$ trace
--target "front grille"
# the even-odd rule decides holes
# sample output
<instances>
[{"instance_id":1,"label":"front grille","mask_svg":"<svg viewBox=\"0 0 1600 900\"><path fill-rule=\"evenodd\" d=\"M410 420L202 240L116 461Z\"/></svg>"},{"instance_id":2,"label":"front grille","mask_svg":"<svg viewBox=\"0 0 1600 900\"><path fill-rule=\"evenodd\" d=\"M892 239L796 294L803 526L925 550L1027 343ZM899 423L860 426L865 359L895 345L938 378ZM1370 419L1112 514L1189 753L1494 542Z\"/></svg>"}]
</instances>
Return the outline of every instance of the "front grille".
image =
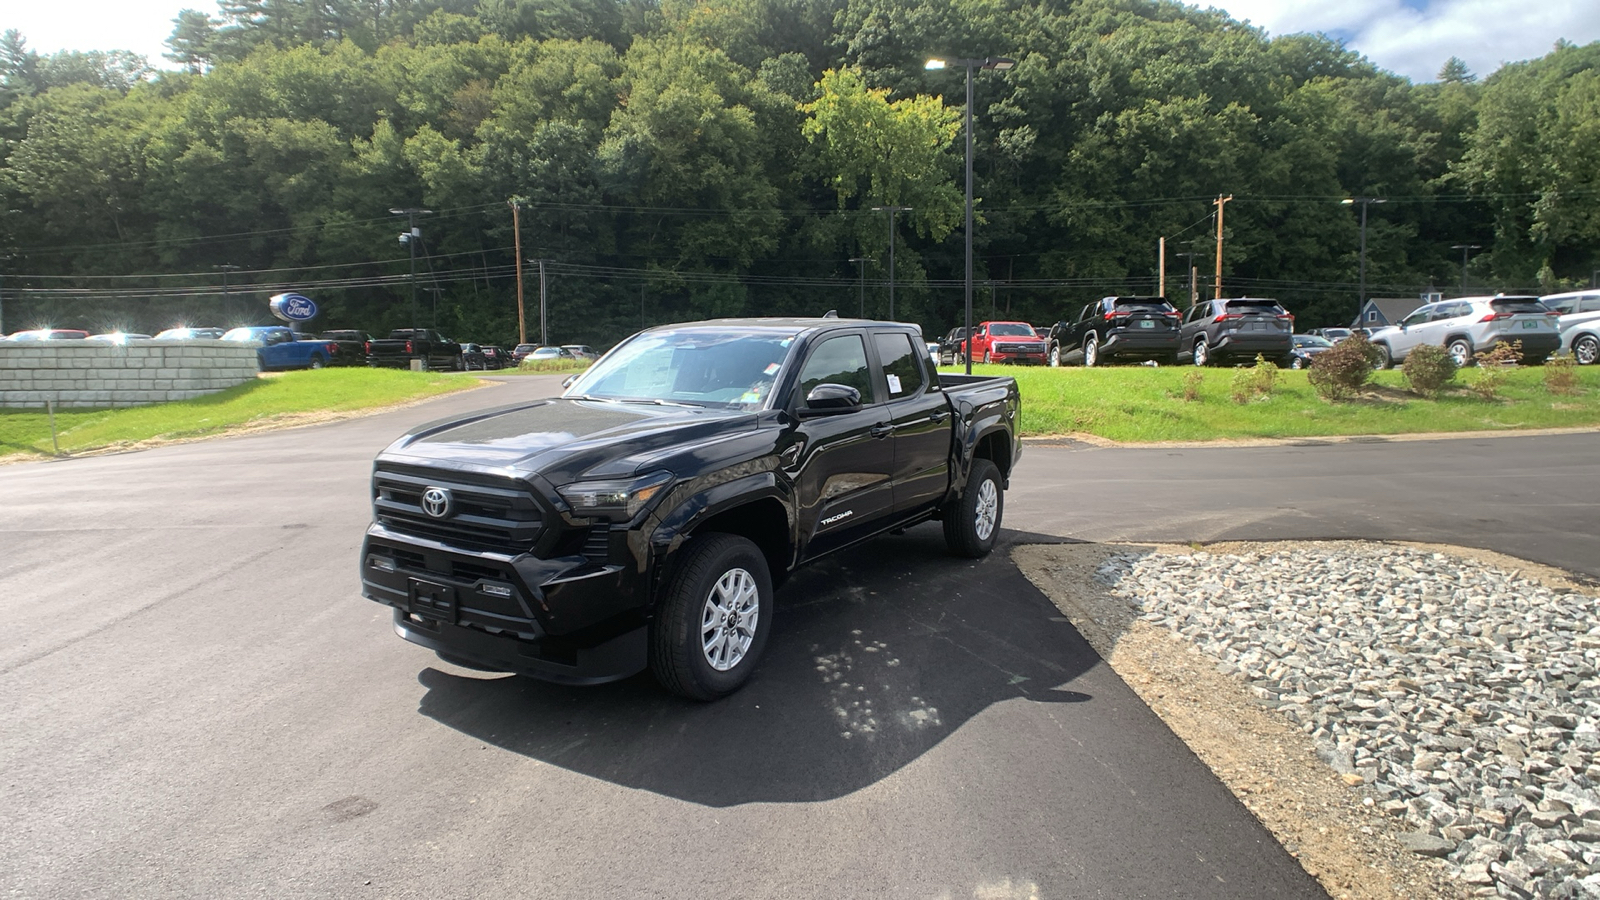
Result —
<instances>
[{"instance_id":1,"label":"front grille","mask_svg":"<svg viewBox=\"0 0 1600 900\"><path fill-rule=\"evenodd\" d=\"M464 473L446 473L411 467L381 466L374 473L374 511L376 521L386 528L465 548L512 553L530 551L541 532L542 512L526 485L513 479ZM429 487L443 488L452 494L453 510L444 518L431 517L422 510L422 493Z\"/></svg>"},{"instance_id":2,"label":"front grille","mask_svg":"<svg viewBox=\"0 0 1600 900\"><path fill-rule=\"evenodd\" d=\"M1024 343L998 343L994 345L994 352L1004 354L1027 353L1043 353L1044 345L1038 342Z\"/></svg>"}]
</instances>

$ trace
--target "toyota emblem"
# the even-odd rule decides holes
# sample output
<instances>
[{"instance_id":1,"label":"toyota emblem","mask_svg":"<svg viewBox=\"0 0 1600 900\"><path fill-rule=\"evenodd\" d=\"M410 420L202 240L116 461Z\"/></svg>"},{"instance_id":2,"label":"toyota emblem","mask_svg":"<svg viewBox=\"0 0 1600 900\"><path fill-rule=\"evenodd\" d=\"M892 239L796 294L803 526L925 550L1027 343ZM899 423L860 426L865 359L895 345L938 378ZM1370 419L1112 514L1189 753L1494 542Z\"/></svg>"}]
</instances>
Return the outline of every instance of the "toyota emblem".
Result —
<instances>
[{"instance_id":1,"label":"toyota emblem","mask_svg":"<svg viewBox=\"0 0 1600 900\"><path fill-rule=\"evenodd\" d=\"M446 518L453 512L453 498L449 490L439 487L429 486L423 492L421 498L421 507L426 514L434 518Z\"/></svg>"}]
</instances>

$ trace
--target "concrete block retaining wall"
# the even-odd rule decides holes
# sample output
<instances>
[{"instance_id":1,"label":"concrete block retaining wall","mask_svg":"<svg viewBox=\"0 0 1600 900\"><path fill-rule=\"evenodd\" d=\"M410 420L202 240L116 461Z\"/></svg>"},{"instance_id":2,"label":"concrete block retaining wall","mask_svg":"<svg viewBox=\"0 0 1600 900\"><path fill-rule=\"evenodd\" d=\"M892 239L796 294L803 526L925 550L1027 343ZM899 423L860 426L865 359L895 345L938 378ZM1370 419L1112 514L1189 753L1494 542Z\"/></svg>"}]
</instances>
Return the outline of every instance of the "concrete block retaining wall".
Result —
<instances>
[{"instance_id":1,"label":"concrete block retaining wall","mask_svg":"<svg viewBox=\"0 0 1600 900\"><path fill-rule=\"evenodd\" d=\"M136 406L198 397L255 379L259 371L256 344L210 340L138 341L122 346L94 341L0 342L0 408L43 408L50 399L60 408L100 408Z\"/></svg>"}]
</instances>

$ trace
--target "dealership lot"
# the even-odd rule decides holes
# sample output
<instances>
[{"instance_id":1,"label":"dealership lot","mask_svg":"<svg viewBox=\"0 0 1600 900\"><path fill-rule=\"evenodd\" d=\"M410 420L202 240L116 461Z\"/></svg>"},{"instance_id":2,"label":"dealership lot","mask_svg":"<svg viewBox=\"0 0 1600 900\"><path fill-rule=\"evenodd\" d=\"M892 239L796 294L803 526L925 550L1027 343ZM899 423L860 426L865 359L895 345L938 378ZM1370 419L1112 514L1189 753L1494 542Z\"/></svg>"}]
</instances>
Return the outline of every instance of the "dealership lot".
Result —
<instances>
[{"instance_id":1,"label":"dealership lot","mask_svg":"<svg viewBox=\"0 0 1600 900\"><path fill-rule=\"evenodd\" d=\"M672 896L710 887L741 896L1323 896L1319 889L1106 666L1001 552L975 565L944 555L938 526L924 525L801 572L778 592L778 629L754 683L718 705L685 704L641 678L597 689L570 689L455 669L391 635L386 609L359 597L356 574L371 455L412 422L551 392L561 376L527 378L361 420L128 454L0 468L0 605L14 636L0 648L0 760L9 828L0 834L0 888L24 896L422 896L538 893L547 896ZM1594 434L1222 449L1029 447L1007 498L1008 541L1358 537L1459 542L1600 576L1600 439ZM1180 496L1150 472L1195 473Z\"/></svg>"}]
</instances>

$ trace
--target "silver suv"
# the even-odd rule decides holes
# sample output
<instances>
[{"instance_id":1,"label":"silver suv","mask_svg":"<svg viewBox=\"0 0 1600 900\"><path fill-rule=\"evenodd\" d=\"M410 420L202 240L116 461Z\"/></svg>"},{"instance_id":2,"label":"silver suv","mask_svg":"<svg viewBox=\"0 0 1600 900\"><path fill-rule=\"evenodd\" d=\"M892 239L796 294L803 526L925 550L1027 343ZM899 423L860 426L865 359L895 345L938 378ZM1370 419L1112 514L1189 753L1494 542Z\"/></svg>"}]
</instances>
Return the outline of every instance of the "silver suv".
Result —
<instances>
[{"instance_id":1,"label":"silver suv","mask_svg":"<svg viewBox=\"0 0 1600 900\"><path fill-rule=\"evenodd\" d=\"M1417 309L1396 325L1375 330L1368 337L1380 353L1380 369L1402 362L1416 346L1430 345L1444 347L1459 366L1471 365L1476 353L1489 351L1497 342L1520 342L1523 363L1537 364L1556 351L1560 343L1555 316L1536 297L1498 295L1460 298L1427 304Z\"/></svg>"}]
</instances>

